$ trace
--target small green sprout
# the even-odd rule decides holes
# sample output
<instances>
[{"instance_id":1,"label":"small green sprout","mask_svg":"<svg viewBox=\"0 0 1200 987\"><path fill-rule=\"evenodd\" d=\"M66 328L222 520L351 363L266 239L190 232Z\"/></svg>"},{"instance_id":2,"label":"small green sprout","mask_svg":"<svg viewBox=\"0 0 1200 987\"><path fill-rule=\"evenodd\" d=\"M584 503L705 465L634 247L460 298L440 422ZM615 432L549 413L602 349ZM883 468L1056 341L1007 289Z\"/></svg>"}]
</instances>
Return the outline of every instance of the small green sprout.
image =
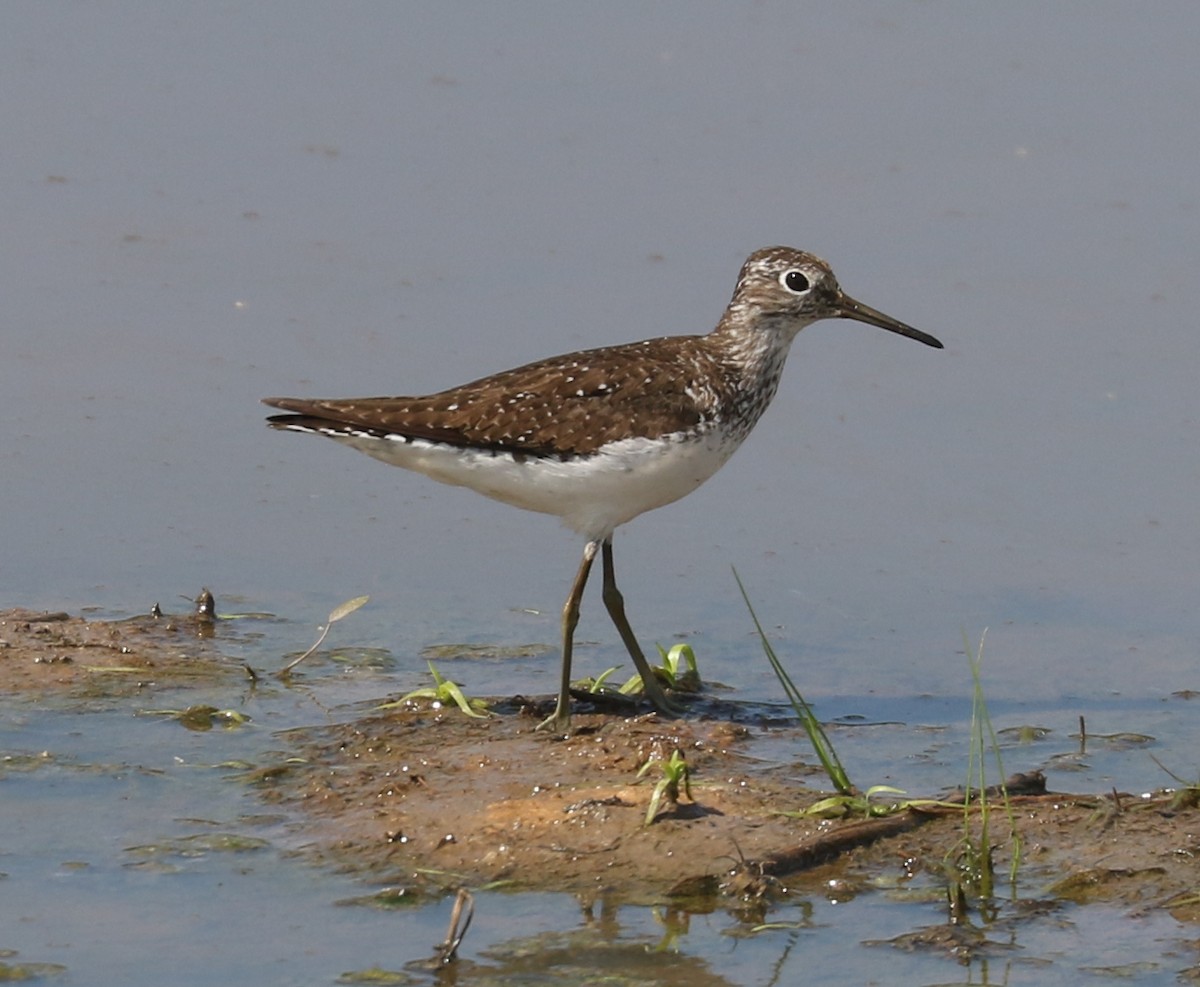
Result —
<instances>
[{"instance_id":1,"label":"small green sprout","mask_svg":"<svg viewBox=\"0 0 1200 987\"><path fill-rule=\"evenodd\" d=\"M902 796L907 793L894 787L880 785L869 788L865 794L850 793L827 797L798 812L785 814L799 817L814 816L825 818L843 818L847 816L861 816L865 818L885 817L910 808L942 804L932 800L899 800L892 798L882 801L880 796Z\"/></svg>"},{"instance_id":2,"label":"small green sprout","mask_svg":"<svg viewBox=\"0 0 1200 987\"><path fill-rule=\"evenodd\" d=\"M699 692L701 681L695 654L690 644L679 643L666 650L660 645L656 645L662 662L656 671L661 672L671 689L682 692ZM680 668L681 662L685 667L681 672Z\"/></svg>"},{"instance_id":3,"label":"small green sprout","mask_svg":"<svg viewBox=\"0 0 1200 987\"><path fill-rule=\"evenodd\" d=\"M690 788L690 773L683 753L676 747L669 760L655 759L647 762L638 773L639 778L646 774L652 767L657 766L662 774L652 793L644 824L650 826L658 813L661 801L665 798L673 807L678 804L681 784L689 801L694 801Z\"/></svg>"},{"instance_id":4,"label":"small green sprout","mask_svg":"<svg viewBox=\"0 0 1200 987\"><path fill-rule=\"evenodd\" d=\"M680 643L673 646L669 651L660 645L656 645L662 663L652 668L657 678L669 688L677 692L695 693L700 691L700 678L696 656L691 646L685 643ZM634 695L642 693L644 689L641 676L635 673L618 691L624 695ZM600 679L606 678L613 670L609 670ZM681 672L681 663L684 667Z\"/></svg>"},{"instance_id":5,"label":"small green sprout","mask_svg":"<svg viewBox=\"0 0 1200 987\"><path fill-rule=\"evenodd\" d=\"M1170 802L1170 811L1183 811L1187 809L1193 809L1200 805L1200 781L1191 781L1171 771L1154 755L1150 754L1150 758L1168 775L1176 782L1178 786Z\"/></svg>"},{"instance_id":6,"label":"small green sprout","mask_svg":"<svg viewBox=\"0 0 1200 987\"><path fill-rule=\"evenodd\" d=\"M586 688L592 693L600 693L606 690L606 681L610 677L618 670L619 666L611 666L593 679L587 682Z\"/></svg>"},{"instance_id":7,"label":"small green sprout","mask_svg":"<svg viewBox=\"0 0 1200 987\"><path fill-rule=\"evenodd\" d=\"M428 699L437 704L448 705L452 702L466 715L476 718L485 718L490 715L487 711L487 703L480 699L469 699L458 684L447 679L439 673L432 661L427 663L434 680L434 686L413 690L395 701L381 705L378 709L389 709L407 705L417 699Z\"/></svg>"}]
</instances>

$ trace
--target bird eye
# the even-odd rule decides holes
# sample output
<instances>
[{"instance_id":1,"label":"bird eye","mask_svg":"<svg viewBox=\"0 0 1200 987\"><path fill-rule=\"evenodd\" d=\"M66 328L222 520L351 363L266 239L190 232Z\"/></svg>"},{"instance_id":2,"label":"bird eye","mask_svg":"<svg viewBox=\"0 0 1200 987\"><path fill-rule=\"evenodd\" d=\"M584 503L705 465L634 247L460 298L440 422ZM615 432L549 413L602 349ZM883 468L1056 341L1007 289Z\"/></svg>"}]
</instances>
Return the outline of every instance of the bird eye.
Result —
<instances>
[{"instance_id":1,"label":"bird eye","mask_svg":"<svg viewBox=\"0 0 1200 987\"><path fill-rule=\"evenodd\" d=\"M793 269L787 271L780 276L780 282L787 290L796 294L801 294L807 291L811 288L811 283L804 273L798 270Z\"/></svg>"}]
</instances>

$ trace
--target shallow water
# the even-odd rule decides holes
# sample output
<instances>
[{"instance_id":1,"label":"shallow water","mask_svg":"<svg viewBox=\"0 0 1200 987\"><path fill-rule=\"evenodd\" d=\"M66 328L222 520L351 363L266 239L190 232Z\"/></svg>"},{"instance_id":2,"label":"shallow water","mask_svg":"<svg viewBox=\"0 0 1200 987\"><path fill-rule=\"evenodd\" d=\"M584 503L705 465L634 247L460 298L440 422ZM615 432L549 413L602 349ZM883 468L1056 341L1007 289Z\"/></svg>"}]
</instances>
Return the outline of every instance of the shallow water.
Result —
<instances>
[{"instance_id":1,"label":"shallow water","mask_svg":"<svg viewBox=\"0 0 1200 987\"><path fill-rule=\"evenodd\" d=\"M340 601L366 592L373 603L337 629L344 645L386 651L392 663L344 687L358 699L411 689L425 677L421 649L444 642L555 643L558 612L581 547L551 521L430 484L320 442L265 430L261 395L426 392L548 353L712 326L750 249L785 241L828 257L849 293L945 340L941 353L851 323L814 325L798 339L775 405L730 466L698 493L619 532L616 559L634 625L645 642L691 640L707 674L755 701L779 697L728 571L735 564L794 679L826 719L866 717L837 738L856 779L920 790L956 785L963 770L971 681L962 651L988 628L983 683L998 727L1048 726L1046 738L1005 752L1009 770L1052 764L1052 788L1138 791L1170 782L1148 756L1193 779L1200 736L1186 691L1197 689L1197 429L1193 294L1200 129L1192 114L1194 5L1061 4L1049 9L955 8L898 2L811 10L761 3L667 5L653 10L333 7L299 4L86 7L14 4L1 40L6 292L0 370L6 413L0 440L0 604L133 614L211 585L226 610L266 610L284 617L233 649L265 666L311 643L314 629ZM267 700L249 730L199 735L132 715L124 700L85 714L4 701L1 744L7 752L55 754L50 763L0 779L3 908L26 961L58 962L127 983L216 979L325 983L343 969L403 964L442 938L448 903L394 916L332 906L354 883L289 860L286 822L248 826L274 842L266 851L200 856L169 876L131 867L125 848L200 831L199 818L227 827L262 808L208 765L270 747L272 729L325 715L319 703L285 694ZM857 942L890 904L818 905L816 929L731 941L715 919L695 919L679 950L733 982L763 982L789 947L811 967L820 935ZM447 665L475 691L550 691L554 657ZM1008 983L1074 969L1073 948L1123 940L1091 909L1065 929L1051 971L1014 965ZM623 660L597 599L588 596L579 633L581 674ZM559 899L532 895L493 909L529 928L576 929ZM894 952L850 950L860 979L892 979ZM622 910L632 942L658 941L662 928L647 910ZM488 928L481 905L472 956L517 934ZM1148 733L1154 742L1129 749L1097 736ZM907 980L952 980L942 959ZM1078 716L1094 739L1078 757Z\"/></svg>"}]
</instances>

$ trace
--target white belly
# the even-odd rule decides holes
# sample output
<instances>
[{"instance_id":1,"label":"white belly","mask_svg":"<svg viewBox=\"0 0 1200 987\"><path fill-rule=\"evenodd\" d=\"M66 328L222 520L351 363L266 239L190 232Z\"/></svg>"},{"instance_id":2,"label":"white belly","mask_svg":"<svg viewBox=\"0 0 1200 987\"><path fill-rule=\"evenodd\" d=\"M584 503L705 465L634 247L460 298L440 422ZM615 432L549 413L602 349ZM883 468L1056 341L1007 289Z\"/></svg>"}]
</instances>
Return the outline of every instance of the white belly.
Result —
<instances>
[{"instance_id":1,"label":"white belly","mask_svg":"<svg viewBox=\"0 0 1200 987\"><path fill-rule=\"evenodd\" d=\"M331 431L322 433L386 463L417 471L443 483L468 487L484 495L524 509L559 516L567 526L591 540L606 538L616 527L649 510L668 504L695 490L727 461L739 443L722 441L719 432L684 437L682 433L661 439L627 439L605 445L594 455L564 459L478 451L419 439L387 438L364 434L338 434Z\"/></svg>"}]
</instances>

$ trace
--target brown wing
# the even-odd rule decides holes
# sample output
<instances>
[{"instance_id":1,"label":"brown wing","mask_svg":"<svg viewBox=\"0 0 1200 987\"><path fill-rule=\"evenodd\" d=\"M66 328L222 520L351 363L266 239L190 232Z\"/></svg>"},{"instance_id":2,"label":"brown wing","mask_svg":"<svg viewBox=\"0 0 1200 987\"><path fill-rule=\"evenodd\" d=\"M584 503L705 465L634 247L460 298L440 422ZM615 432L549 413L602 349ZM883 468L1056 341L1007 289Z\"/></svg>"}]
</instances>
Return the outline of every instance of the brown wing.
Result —
<instances>
[{"instance_id":1,"label":"brown wing","mask_svg":"<svg viewBox=\"0 0 1200 987\"><path fill-rule=\"evenodd\" d=\"M539 361L428 396L319 400L268 398L266 404L300 415L355 426L370 431L397 433L452 444L513 451L536 455L575 455L592 453L607 442L630 436L653 437L695 429L707 419L712 400L711 388L705 384L722 371L701 343L704 337L671 337L645 342L579 352ZM284 425L287 416L279 416L271 422Z\"/></svg>"}]
</instances>

